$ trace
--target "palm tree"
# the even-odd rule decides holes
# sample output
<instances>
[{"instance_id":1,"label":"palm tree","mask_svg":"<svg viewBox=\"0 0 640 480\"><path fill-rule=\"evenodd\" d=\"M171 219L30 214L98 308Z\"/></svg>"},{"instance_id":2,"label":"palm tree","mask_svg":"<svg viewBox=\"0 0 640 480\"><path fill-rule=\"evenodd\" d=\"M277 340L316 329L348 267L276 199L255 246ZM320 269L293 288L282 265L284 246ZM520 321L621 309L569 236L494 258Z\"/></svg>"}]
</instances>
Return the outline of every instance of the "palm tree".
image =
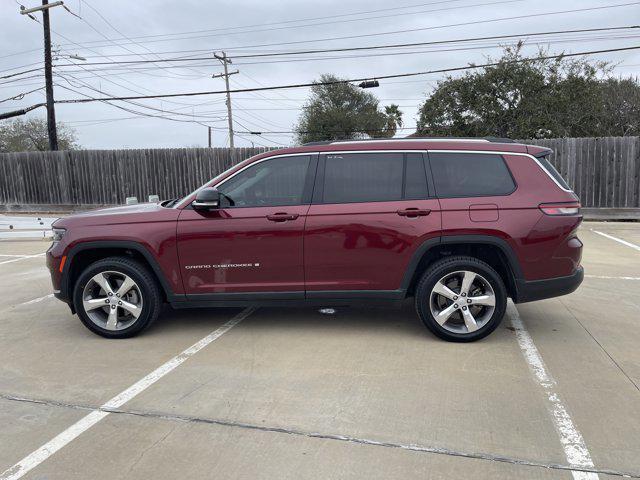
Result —
<instances>
[{"instance_id":1,"label":"palm tree","mask_svg":"<svg viewBox=\"0 0 640 480\"><path fill-rule=\"evenodd\" d=\"M392 137L396 134L398 127L402 127L403 123L402 116L403 112L399 110L399 106L395 104L388 105L384 108L386 117L385 134L386 137Z\"/></svg>"}]
</instances>

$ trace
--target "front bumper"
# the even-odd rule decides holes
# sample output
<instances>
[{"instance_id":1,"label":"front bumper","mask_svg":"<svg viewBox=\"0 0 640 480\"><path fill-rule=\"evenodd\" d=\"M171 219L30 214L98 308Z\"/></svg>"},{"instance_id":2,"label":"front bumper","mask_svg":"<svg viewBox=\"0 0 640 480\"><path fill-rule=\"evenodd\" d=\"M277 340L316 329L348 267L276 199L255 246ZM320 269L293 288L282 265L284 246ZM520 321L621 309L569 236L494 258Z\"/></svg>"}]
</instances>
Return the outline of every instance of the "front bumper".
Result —
<instances>
[{"instance_id":1,"label":"front bumper","mask_svg":"<svg viewBox=\"0 0 640 480\"><path fill-rule=\"evenodd\" d=\"M70 301L67 297L65 289L63 287L63 274L60 267L63 257L63 250L59 245L54 243L48 250L46 253L46 265L50 273L54 296L59 299L69 304Z\"/></svg>"},{"instance_id":2,"label":"front bumper","mask_svg":"<svg viewBox=\"0 0 640 480\"><path fill-rule=\"evenodd\" d=\"M579 287L583 280L584 276L584 269L580 265L573 274L569 276L547 279L531 281L521 280L516 280L517 298L513 301L516 303L522 303L551 298L568 294L573 292Z\"/></svg>"}]
</instances>

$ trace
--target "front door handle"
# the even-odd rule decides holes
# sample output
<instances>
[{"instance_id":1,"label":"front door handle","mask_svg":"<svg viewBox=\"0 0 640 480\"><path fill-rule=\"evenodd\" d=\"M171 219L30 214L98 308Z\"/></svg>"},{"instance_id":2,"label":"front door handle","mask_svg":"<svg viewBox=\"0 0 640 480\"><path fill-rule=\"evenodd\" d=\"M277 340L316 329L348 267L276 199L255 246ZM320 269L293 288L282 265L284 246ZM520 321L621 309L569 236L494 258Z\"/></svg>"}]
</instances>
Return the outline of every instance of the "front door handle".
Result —
<instances>
[{"instance_id":1,"label":"front door handle","mask_svg":"<svg viewBox=\"0 0 640 480\"><path fill-rule=\"evenodd\" d=\"M267 215L266 218L271 221L278 222L283 222L297 219L299 216L299 214L290 214L282 212L278 212L278 213Z\"/></svg>"},{"instance_id":2,"label":"front door handle","mask_svg":"<svg viewBox=\"0 0 640 480\"><path fill-rule=\"evenodd\" d=\"M432 210L428 209L408 208L406 209L396 211L398 215L413 218L411 217L425 216L430 215L431 211Z\"/></svg>"}]
</instances>

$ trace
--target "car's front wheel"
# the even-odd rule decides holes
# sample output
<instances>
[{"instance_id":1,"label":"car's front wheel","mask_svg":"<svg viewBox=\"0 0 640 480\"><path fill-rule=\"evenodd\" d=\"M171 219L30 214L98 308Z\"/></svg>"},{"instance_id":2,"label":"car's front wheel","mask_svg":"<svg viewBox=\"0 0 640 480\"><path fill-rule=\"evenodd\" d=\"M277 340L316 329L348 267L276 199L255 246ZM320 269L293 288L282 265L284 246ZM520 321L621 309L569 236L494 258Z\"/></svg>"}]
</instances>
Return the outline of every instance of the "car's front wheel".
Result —
<instances>
[{"instance_id":1,"label":"car's front wheel","mask_svg":"<svg viewBox=\"0 0 640 480\"><path fill-rule=\"evenodd\" d=\"M431 266L423 275L416 290L416 309L423 323L434 333L445 340L457 342L469 342L483 338L496 329L505 314L507 299L507 293L501 277L491 266L473 257L457 256L440 260Z\"/></svg>"},{"instance_id":2,"label":"car's front wheel","mask_svg":"<svg viewBox=\"0 0 640 480\"><path fill-rule=\"evenodd\" d=\"M151 324L158 316L161 306L161 295L155 279L145 266L135 260L124 257L110 257L96 262L88 266L80 275L74 289L74 306L83 324L93 332L108 338L125 338L135 335Z\"/></svg>"}]
</instances>

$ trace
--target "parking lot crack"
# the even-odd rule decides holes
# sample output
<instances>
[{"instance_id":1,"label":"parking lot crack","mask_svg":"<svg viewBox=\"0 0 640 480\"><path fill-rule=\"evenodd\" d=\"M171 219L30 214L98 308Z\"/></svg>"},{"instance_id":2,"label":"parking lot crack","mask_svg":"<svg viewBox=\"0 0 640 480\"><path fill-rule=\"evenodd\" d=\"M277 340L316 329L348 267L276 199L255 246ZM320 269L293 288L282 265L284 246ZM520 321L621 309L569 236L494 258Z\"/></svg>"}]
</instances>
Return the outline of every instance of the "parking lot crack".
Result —
<instances>
[{"instance_id":1,"label":"parking lot crack","mask_svg":"<svg viewBox=\"0 0 640 480\"><path fill-rule=\"evenodd\" d=\"M627 373L623 368L607 350L602 344L591 332L578 318L568 307L562 300L563 299L558 299L563 306L575 320L585 331L599 347L607 356L611 361L620 371L635 388L637 390L640 392L640 387Z\"/></svg>"},{"instance_id":2,"label":"parking lot crack","mask_svg":"<svg viewBox=\"0 0 640 480\"><path fill-rule=\"evenodd\" d=\"M517 458L482 452L466 452L443 447L369 439L342 434L315 432L276 426L261 425L238 421L194 416L163 412L101 407L96 405L80 404L47 399L40 399L5 393L0 393L1 399L53 407L106 412L115 414L184 423L213 425L271 433L283 434L301 437L342 442L377 447L399 449L418 453L442 455L470 459L554 470L602 474L619 477L640 479L640 472L629 472L605 468L586 468L562 464ZM146 449L139 458L164 439L165 436ZM135 467L136 460L131 468Z\"/></svg>"},{"instance_id":3,"label":"parking lot crack","mask_svg":"<svg viewBox=\"0 0 640 480\"><path fill-rule=\"evenodd\" d=\"M131 464L128 469L126 473L121 477L126 478L130 478L131 473L149 451L151 451L160 444L174 432L179 425L175 424L166 433L154 442L149 446L144 449Z\"/></svg>"}]
</instances>

